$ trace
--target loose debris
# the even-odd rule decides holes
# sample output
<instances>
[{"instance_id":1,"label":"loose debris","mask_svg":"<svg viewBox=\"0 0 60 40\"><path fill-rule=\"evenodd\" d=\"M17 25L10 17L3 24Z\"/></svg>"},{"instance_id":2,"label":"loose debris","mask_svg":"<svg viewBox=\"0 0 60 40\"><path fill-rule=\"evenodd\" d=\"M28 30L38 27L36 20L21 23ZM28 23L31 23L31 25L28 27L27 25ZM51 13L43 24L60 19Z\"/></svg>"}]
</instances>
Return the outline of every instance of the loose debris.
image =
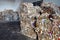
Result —
<instances>
[{"instance_id":1,"label":"loose debris","mask_svg":"<svg viewBox=\"0 0 60 40\"><path fill-rule=\"evenodd\" d=\"M59 16L60 11L59 13L58 10L59 12L58 7L52 5L54 4L50 3L42 3L41 6L33 6L33 4L31 3L22 3L22 6L20 16L21 26L20 24L21 28L21 33L31 38L39 40L59 40L60 36L60 14Z\"/></svg>"},{"instance_id":2,"label":"loose debris","mask_svg":"<svg viewBox=\"0 0 60 40\"><path fill-rule=\"evenodd\" d=\"M18 12L14 12L13 10L3 10L5 11L1 11L0 14L0 22L2 21L6 22L4 21L15 21L19 20L19 16Z\"/></svg>"}]
</instances>

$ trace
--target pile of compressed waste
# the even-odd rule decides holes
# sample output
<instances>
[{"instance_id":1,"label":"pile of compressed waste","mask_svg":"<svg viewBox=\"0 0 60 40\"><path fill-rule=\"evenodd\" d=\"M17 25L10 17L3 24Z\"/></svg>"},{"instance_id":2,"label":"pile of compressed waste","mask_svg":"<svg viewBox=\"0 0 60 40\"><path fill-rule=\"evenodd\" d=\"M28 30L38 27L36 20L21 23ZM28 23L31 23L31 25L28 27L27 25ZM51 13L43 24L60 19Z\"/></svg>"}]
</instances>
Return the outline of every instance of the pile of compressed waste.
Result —
<instances>
[{"instance_id":1,"label":"pile of compressed waste","mask_svg":"<svg viewBox=\"0 0 60 40\"><path fill-rule=\"evenodd\" d=\"M11 10L3 10L5 11L1 11L0 14L0 22L2 21L6 22L4 21L15 21L19 20L19 16L18 12Z\"/></svg>"},{"instance_id":2,"label":"pile of compressed waste","mask_svg":"<svg viewBox=\"0 0 60 40\"><path fill-rule=\"evenodd\" d=\"M25 2L27 3L22 3L22 6L20 12L21 10L20 14L20 18L21 26L20 24L21 28L21 33L24 35L34 39L41 40L60 40L60 17L59 13L60 15L59 8L57 6L51 3L44 3L44 1L41 5L37 6L33 6L33 5L34 4L30 3Z\"/></svg>"},{"instance_id":3,"label":"pile of compressed waste","mask_svg":"<svg viewBox=\"0 0 60 40\"><path fill-rule=\"evenodd\" d=\"M0 23L1 21L6 22L6 21L16 21L19 20L20 17L20 27L21 27L21 32L24 35L33 39L36 39L36 40L60 40L60 7L52 3L44 2L43 1L41 2L41 1L33 2L33 3L28 3L29 2L21 3L20 8L19 8L21 10L13 11L13 10L5 10L0 12ZM38 3L37 3L38 2ZM43 2L43 3L42 2Z\"/></svg>"}]
</instances>

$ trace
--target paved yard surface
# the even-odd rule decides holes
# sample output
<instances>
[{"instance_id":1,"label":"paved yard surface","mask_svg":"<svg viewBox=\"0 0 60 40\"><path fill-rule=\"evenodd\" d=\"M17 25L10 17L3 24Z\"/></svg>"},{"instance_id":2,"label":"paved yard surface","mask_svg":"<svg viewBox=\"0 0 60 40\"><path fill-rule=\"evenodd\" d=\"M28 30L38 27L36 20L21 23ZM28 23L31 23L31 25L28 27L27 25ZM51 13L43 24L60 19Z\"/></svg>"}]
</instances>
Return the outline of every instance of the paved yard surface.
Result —
<instances>
[{"instance_id":1,"label":"paved yard surface","mask_svg":"<svg viewBox=\"0 0 60 40\"><path fill-rule=\"evenodd\" d=\"M32 39L31 39L19 33L20 32L20 28L19 21L15 22L11 22L5 23L7 22L3 23L0 23L0 40L34 40Z\"/></svg>"}]
</instances>

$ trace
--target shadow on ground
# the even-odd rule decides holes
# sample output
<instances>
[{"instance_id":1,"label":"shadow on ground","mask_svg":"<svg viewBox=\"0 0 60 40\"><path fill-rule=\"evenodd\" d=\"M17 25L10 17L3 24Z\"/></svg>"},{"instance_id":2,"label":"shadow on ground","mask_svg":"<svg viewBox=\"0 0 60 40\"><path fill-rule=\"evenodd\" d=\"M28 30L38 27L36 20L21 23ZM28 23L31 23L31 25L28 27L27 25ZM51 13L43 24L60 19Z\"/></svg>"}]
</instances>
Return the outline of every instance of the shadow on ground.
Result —
<instances>
[{"instance_id":1,"label":"shadow on ground","mask_svg":"<svg viewBox=\"0 0 60 40\"><path fill-rule=\"evenodd\" d=\"M32 39L31 39L21 34L20 32L21 28L20 30L20 25L19 21L14 21L16 22L10 22L4 23L0 23L0 40L34 40Z\"/></svg>"}]
</instances>

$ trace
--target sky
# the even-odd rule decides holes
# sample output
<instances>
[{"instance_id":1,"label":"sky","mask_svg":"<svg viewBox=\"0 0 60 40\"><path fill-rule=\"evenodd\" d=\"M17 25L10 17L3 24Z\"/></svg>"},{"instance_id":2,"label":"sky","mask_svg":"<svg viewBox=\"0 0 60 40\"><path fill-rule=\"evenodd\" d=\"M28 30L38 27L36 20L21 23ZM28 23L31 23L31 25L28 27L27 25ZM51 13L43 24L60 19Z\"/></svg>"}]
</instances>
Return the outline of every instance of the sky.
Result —
<instances>
[{"instance_id":1,"label":"sky","mask_svg":"<svg viewBox=\"0 0 60 40\"><path fill-rule=\"evenodd\" d=\"M60 6L60 0L44 0L44 2L52 2L59 6Z\"/></svg>"},{"instance_id":2,"label":"sky","mask_svg":"<svg viewBox=\"0 0 60 40\"><path fill-rule=\"evenodd\" d=\"M5 9L11 9L16 10L18 8L20 0L0 0L0 11L3 11ZM55 4L60 6L60 0L44 0L44 2L51 2L55 3ZM33 1L29 0L24 0L26 3L26 1L29 2L38 1L36 0L31 0Z\"/></svg>"},{"instance_id":3,"label":"sky","mask_svg":"<svg viewBox=\"0 0 60 40\"><path fill-rule=\"evenodd\" d=\"M0 0L0 11L3 11L5 9L11 9L16 10L19 4L19 0Z\"/></svg>"}]
</instances>

